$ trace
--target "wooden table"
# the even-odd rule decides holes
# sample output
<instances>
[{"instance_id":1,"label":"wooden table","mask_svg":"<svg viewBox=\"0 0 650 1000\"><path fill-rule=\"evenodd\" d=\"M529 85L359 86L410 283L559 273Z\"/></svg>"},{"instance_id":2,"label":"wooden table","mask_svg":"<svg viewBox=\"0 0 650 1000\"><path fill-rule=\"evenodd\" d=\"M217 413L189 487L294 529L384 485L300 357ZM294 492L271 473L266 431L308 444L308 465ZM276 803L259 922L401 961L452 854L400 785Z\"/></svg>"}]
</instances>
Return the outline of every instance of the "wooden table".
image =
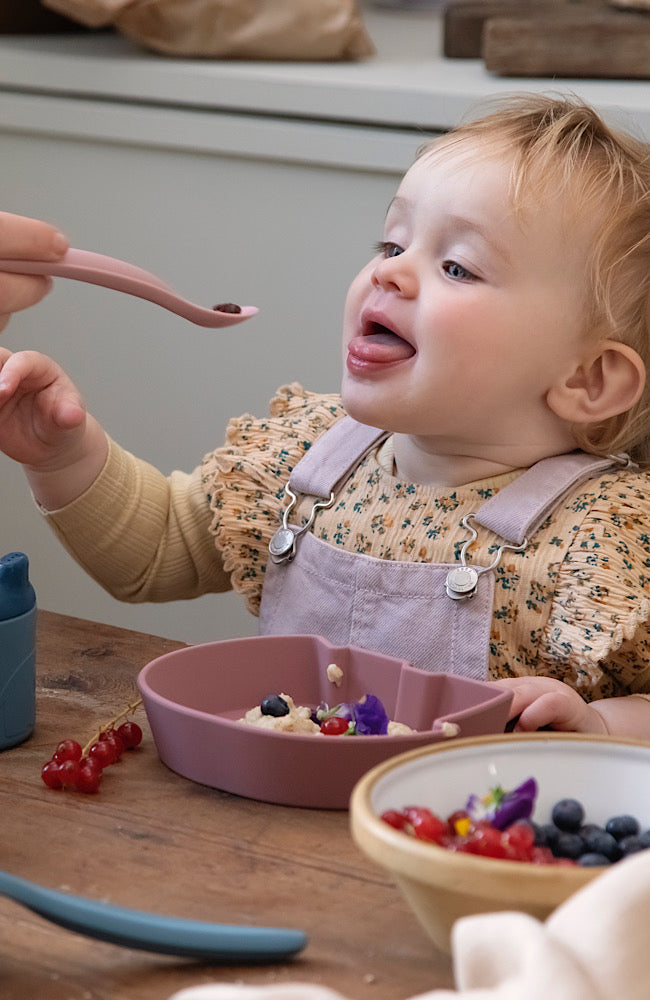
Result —
<instances>
[{"instance_id":1,"label":"wooden table","mask_svg":"<svg viewBox=\"0 0 650 1000\"><path fill-rule=\"evenodd\" d=\"M22 746L0 753L3 869L47 886L127 907L212 922L293 927L306 931L309 946L292 962L259 966L211 966L94 941L62 929L6 899L0 899L0 996L5 1000L167 1000L176 990L213 981L261 984L295 981L325 985L354 1000L399 1000L430 989L452 986L451 962L430 943L389 878L361 853L350 837L347 812L298 809L259 803L198 785L171 773L158 759L142 707L133 715L145 732L142 746L106 772L98 795L47 790L39 772L61 738L72 737L84 744L100 726L136 697L135 677L148 661L183 644L161 638L40 611L38 641L37 724L34 736Z\"/></svg>"}]
</instances>

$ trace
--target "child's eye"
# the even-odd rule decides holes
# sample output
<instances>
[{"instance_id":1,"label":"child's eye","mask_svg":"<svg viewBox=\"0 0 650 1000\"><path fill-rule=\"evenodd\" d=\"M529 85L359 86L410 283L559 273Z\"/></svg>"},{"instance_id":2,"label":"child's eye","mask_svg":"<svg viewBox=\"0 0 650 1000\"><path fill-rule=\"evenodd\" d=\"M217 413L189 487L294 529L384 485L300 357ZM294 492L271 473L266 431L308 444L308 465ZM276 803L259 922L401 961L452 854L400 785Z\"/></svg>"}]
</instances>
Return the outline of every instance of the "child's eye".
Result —
<instances>
[{"instance_id":1,"label":"child's eye","mask_svg":"<svg viewBox=\"0 0 650 1000\"><path fill-rule=\"evenodd\" d=\"M379 254L385 258L395 257L403 253L403 248L391 241L379 241L374 245L375 253Z\"/></svg>"},{"instance_id":2,"label":"child's eye","mask_svg":"<svg viewBox=\"0 0 650 1000\"><path fill-rule=\"evenodd\" d=\"M451 260L443 261L442 269L448 276L456 280L465 281L472 281L475 277L473 274L456 261Z\"/></svg>"}]
</instances>

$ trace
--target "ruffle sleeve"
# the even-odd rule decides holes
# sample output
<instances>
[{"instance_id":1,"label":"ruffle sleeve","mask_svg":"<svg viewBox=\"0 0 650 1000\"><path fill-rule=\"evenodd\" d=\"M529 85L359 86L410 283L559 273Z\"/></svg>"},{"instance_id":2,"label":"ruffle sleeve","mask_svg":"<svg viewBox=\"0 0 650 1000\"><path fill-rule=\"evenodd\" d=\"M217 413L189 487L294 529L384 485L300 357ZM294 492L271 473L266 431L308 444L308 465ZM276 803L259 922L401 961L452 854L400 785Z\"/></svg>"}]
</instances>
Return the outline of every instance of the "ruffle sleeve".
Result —
<instances>
[{"instance_id":1,"label":"ruffle sleeve","mask_svg":"<svg viewBox=\"0 0 650 1000\"><path fill-rule=\"evenodd\" d=\"M232 420L228 426L225 445L205 456L202 467L202 479L212 514L210 529L234 590L245 597L250 611L258 615L269 541L280 524L284 505L284 487L293 468L315 440L345 414L339 396L311 393L294 383L281 388L271 402L268 417L260 419L247 414Z\"/></svg>"},{"instance_id":2,"label":"ruffle sleeve","mask_svg":"<svg viewBox=\"0 0 650 1000\"><path fill-rule=\"evenodd\" d=\"M566 680L589 699L650 691L650 478L640 471L615 480L593 503L580 525L559 572L555 597L549 619L542 656L562 671Z\"/></svg>"}]
</instances>

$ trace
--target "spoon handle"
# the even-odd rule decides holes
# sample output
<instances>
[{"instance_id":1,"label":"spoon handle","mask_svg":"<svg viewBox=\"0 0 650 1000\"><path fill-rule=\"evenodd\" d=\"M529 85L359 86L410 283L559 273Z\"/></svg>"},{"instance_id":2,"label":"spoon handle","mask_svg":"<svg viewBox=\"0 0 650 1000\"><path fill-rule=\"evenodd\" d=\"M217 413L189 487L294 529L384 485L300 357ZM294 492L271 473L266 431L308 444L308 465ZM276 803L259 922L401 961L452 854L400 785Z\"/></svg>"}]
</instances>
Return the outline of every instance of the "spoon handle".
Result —
<instances>
[{"instance_id":1,"label":"spoon handle","mask_svg":"<svg viewBox=\"0 0 650 1000\"><path fill-rule=\"evenodd\" d=\"M58 925L89 937L136 949L212 961L243 962L272 962L291 957L305 947L307 939L303 932L291 929L214 924L153 914L106 904L52 890L5 872L0 872L0 893Z\"/></svg>"},{"instance_id":2,"label":"spoon handle","mask_svg":"<svg viewBox=\"0 0 650 1000\"><path fill-rule=\"evenodd\" d=\"M98 253L71 248L59 261L0 259L0 271L22 274L42 274L75 279L120 291L151 301L200 326L218 328L237 324L257 314L258 310L253 306L241 306L239 312L223 311L198 305L184 298L154 275L130 263Z\"/></svg>"}]
</instances>

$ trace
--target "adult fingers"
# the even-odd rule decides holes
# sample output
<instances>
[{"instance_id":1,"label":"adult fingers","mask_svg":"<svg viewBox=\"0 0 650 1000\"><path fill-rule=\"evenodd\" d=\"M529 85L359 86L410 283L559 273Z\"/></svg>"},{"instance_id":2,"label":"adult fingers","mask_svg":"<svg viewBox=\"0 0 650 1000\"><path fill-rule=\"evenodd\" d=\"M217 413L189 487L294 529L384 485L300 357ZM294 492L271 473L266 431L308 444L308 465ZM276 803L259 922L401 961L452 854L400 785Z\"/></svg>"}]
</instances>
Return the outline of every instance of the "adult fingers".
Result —
<instances>
[{"instance_id":1,"label":"adult fingers","mask_svg":"<svg viewBox=\"0 0 650 1000\"><path fill-rule=\"evenodd\" d=\"M57 228L43 221L0 211L0 258L37 259L56 259L64 254L68 247L68 240Z\"/></svg>"}]
</instances>

